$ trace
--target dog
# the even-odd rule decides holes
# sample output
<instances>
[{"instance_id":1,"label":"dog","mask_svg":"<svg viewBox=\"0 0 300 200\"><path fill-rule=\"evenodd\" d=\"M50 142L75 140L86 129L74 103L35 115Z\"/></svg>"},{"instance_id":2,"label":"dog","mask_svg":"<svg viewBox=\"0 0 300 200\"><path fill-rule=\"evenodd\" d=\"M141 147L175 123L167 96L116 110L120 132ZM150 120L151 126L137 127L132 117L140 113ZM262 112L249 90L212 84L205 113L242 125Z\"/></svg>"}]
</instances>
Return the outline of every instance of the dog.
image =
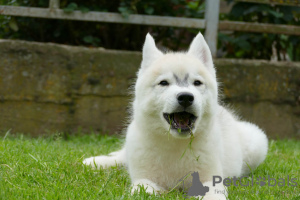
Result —
<instances>
[{"instance_id":1,"label":"dog","mask_svg":"<svg viewBox=\"0 0 300 200\"><path fill-rule=\"evenodd\" d=\"M178 180L190 171L198 172L201 182L210 189L202 199L226 199L227 194L223 184L212 184L213 176L230 177L246 175L264 161L268 150L268 140L264 132L254 124L241 120L219 102L218 84L210 50L201 33L194 38L187 52L170 52L164 53L158 49L152 36L148 32L143 48L141 66L137 74L137 79L134 89L134 99L132 103L132 118L127 128L125 144L121 150L108 155L88 158L83 161L84 164L97 168L101 167L106 168L118 164L127 166L132 181L132 192L140 191L140 187L144 187L147 193L159 193L175 187L177 190ZM224 190L224 194L216 194L214 189Z\"/></svg>"}]
</instances>

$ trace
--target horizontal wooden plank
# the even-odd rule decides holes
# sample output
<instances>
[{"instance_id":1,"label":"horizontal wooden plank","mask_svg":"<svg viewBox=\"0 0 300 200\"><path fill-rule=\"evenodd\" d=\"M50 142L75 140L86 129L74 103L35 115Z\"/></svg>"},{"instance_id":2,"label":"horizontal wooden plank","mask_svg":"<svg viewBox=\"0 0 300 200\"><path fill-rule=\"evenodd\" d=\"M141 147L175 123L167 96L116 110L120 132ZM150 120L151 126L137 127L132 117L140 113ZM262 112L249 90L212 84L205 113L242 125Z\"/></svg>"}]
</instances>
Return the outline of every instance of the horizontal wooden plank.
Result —
<instances>
[{"instance_id":1,"label":"horizontal wooden plank","mask_svg":"<svg viewBox=\"0 0 300 200\"><path fill-rule=\"evenodd\" d=\"M300 0L234 0L237 2L244 2L261 3L266 4L283 5L296 6L300 6Z\"/></svg>"},{"instance_id":2,"label":"horizontal wooden plank","mask_svg":"<svg viewBox=\"0 0 300 200\"><path fill-rule=\"evenodd\" d=\"M80 11L75 11L71 13L67 13L60 9L52 9L38 8L28 7L4 6L0 6L0 14L3 15L30 17L57 19L77 20L84 21L104 22L117 23L124 23L133 24L150 25L165 26L174 27L197 28L205 28L205 19L198 19L178 17L171 17L153 16L132 14L127 18L122 17L122 15L118 13L102 12L93 12L83 13Z\"/></svg>"},{"instance_id":3,"label":"horizontal wooden plank","mask_svg":"<svg viewBox=\"0 0 300 200\"><path fill-rule=\"evenodd\" d=\"M257 23L242 22L226 21L220 21L219 24L219 30L239 31L250 32L272 33L277 34L298 35L300 35L300 26L286 25L277 25L273 24Z\"/></svg>"},{"instance_id":4,"label":"horizontal wooden plank","mask_svg":"<svg viewBox=\"0 0 300 200\"><path fill-rule=\"evenodd\" d=\"M176 17L162 17L158 16L136 15L131 15L127 18L123 18L121 14L116 13L102 12L95 12L83 13L80 11L75 11L69 14L60 9L32 8L27 7L5 6L0 6L0 14L3 15L30 17L57 19L77 20L84 21L106 22L115 23L120 23L137 24L148 25L167 26L174 27L197 28L205 28L205 20L201 19L197 19ZM250 32L259 32L281 34L296 35L300 35L300 26L282 25L255 23L242 22L226 21L219 21L219 30L241 31Z\"/></svg>"}]
</instances>

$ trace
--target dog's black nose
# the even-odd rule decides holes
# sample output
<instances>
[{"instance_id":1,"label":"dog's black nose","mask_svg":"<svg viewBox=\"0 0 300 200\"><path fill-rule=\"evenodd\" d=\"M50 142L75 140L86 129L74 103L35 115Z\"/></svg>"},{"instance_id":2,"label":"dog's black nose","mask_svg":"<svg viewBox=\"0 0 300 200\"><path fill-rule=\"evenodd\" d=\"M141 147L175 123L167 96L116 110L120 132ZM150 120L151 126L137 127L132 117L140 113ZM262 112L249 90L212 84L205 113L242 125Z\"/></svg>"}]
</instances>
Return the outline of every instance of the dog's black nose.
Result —
<instances>
[{"instance_id":1,"label":"dog's black nose","mask_svg":"<svg viewBox=\"0 0 300 200\"><path fill-rule=\"evenodd\" d=\"M194 97L193 94L186 92L181 92L183 93L179 93L177 96L178 103L185 108L186 108L192 105L193 101L194 101Z\"/></svg>"}]
</instances>

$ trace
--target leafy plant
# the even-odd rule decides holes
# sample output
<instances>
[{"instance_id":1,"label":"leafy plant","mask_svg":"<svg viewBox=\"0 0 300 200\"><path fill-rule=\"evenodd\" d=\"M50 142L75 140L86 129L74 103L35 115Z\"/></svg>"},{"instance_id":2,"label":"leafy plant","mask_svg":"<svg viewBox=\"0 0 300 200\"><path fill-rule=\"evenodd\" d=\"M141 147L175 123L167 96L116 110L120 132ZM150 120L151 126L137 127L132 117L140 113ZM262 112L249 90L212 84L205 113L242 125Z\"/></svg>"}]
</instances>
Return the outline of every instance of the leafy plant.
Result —
<instances>
[{"instance_id":1,"label":"leafy plant","mask_svg":"<svg viewBox=\"0 0 300 200\"><path fill-rule=\"evenodd\" d=\"M63 12L70 13L76 10L77 8L78 10L78 5L76 3L72 2L73 3L68 4L68 6L63 9L65 11Z\"/></svg>"},{"instance_id":2,"label":"leafy plant","mask_svg":"<svg viewBox=\"0 0 300 200\"><path fill-rule=\"evenodd\" d=\"M200 30L166 27L122 24L103 23L47 19L19 17L12 18L8 16L0 16L0 38L13 39L18 39L42 42L51 42L74 45L101 46L108 49L141 50L145 36L149 32L154 35L156 40L160 45L169 47L174 50L186 48L194 34ZM60 8L67 13L71 13L78 10L84 13L90 11L113 12L117 12L121 13L123 17L127 17L131 14L136 14L185 17L203 18L204 14L204 9L203 0L171 0L163 1L153 0L155 1L146 0L142 1L138 0L117 0L113 1L101 0L91 0L87 1L77 0L60 0ZM33 0L0 0L0 5L10 5L36 7L48 7L49 0L41 0L37 1ZM18 25L18 30L10 28L9 24Z\"/></svg>"},{"instance_id":3,"label":"leafy plant","mask_svg":"<svg viewBox=\"0 0 300 200\"><path fill-rule=\"evenodd\" d=\"M85 36L83 39L84 42L88 44L90 44L94 46L98 46L101 41L99 38L91 36L92 35L87 35L89 36Z\"/></svg>"},{"instance_id":4,"label":"leafy plant","mask_svg":"<svg viewBox=\"0 0 300 200\"><path fill-rule=\"evenodd\" d=\"M288 56L291 60L298 61L300 60L299 47L300 49L300 41L299 37L291 36L280 34L253 33L245 32L233 32L228 34L220 33L219 36L219 48L225 53L224 57L259 59L265 59L269 60L272 56L276 56L280 60L286 60ZM234 4L230 13L226 15L221 15L221 19L227 19L235 21L252 22L275 24L279 24L300 25L300 14L299 16L300 7L284 6L277 6L273 5L249 3L240 2Z\"/></svg>"},{"instance_id":5,"label":"leafy plant","mask_svg":"<svg viewBox=\"0 0 300 200\"><path fill-rule=\"evenodd\" d=\"M197 29L179 28L169 27L136 25L90 22L46 19L3 16L0 15L0 38L13 39L18 39L43 42L51 42L74 45L95 46L101 46L108 49L115 49L140 51L142 47L147 32L151 32L159 46L165 46L173 50L187 49L192 38L200 31ZM291 36L275 34L240 32L220 32L218 40L219 56L230 58L263 59L269 60L274 55L280 60L290 59L296 61L300 61L300 40L299 36ZM204 18L205 5L204 0L168 0L164 1L154 0L117 0L113 1L101 0L91 0L87 1L79 0L60 0L60 7L67 13L78 11L85 13L90 11L115 12L121 13L124 18L128 18L130 14L136 14L166 16L184 17L193 18ZM278 24L300 25L300 7L282 6L239 2L235 3L230 13L220 15L220 19L239 21ZM38 7L48 7L49 0L0 0L0 5L8 5Z\"/></svg>"}]
</instances>

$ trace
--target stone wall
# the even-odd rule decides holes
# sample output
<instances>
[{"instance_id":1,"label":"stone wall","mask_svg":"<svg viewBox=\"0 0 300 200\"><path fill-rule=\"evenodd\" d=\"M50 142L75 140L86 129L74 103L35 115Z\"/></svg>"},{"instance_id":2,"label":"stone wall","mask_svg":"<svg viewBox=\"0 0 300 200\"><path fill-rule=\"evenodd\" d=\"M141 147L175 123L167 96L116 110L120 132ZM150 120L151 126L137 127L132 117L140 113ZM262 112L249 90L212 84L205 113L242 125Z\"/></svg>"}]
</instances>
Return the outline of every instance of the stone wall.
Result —
<instances>
[{"instance_id":1,"label":"stone wall","mask_svg":"<svg viewBox=\"0 0 300 200\"><path fill-rule=\"evenodd\" d=\"M137 52L106 50L101 48L93 49L53 44L47 44L31 42L4 40L0 40L0 130L24 133L33 135L50 134L57 132L72 132L81 131L85 132L98 131L111 134L121 131L126 122L128 106L130 99L128 88L134 83L135 75L141 60L141 54ZM300 63L280 62L273 63L265 61L249 60L217 59L215 63L223 95L222 99L238 112L242 118L258 124L271 138L300 137Z\"/></svg>"}]
</instances>

